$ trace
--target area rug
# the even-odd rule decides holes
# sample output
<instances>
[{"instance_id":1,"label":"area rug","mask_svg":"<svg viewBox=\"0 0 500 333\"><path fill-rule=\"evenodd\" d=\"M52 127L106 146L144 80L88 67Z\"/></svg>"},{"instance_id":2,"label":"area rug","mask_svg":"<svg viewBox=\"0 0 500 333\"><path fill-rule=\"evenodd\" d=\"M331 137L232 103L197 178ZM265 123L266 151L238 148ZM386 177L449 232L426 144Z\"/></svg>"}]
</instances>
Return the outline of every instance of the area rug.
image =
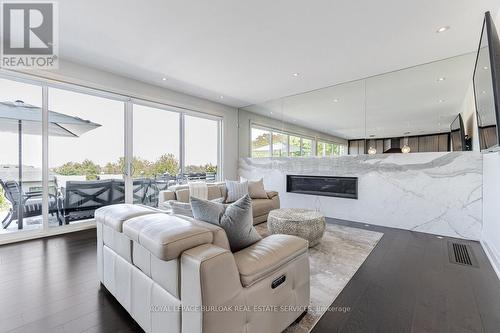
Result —
<instances>
[{"instance_id":1,"label":"area rug","mask_svg":"<svg viewBox=\"0 0 500 333\"><path fill-rule=\"evenodd\" d=\"M328 309L371 252L383 235L382 233L361 229L332 224L327 224L325 234L318 245L309 249L310 267L310 306L308 311L301 321L288 327L284 332L291 333L303 333L310 332L321 317L327 311L349 311L349 308ZM257 232L263 237L268 236L267 223L256 225Z\"/></svg>"}]
</instances>

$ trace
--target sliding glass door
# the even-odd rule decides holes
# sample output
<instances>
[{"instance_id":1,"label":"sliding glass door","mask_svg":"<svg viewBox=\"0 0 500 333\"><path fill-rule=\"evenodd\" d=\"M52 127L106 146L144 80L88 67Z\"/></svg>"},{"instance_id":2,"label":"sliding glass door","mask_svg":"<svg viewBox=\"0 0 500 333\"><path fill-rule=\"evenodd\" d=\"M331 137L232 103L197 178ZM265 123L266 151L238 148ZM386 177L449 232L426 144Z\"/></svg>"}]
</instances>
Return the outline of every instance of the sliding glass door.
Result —
<instances>
[{"instance_id":1,"label":"sliding glass door","mask_svg":"<svg viewBox=\"0 0 500 333\"><path fill-rule=\"evenodd\" d=\"M2 223L0 227L0 235L16 231L41 229L43 223L42 210L42 90L40 86L0 78L0 140L1 144L0 155L0 219Z\"/></svg>"},{"instance_id":2,"label":"sliding glass door","mask_svg":"<svg viewBox=\"0 0 500 333\"><path fill-rule=\"evenodd\" d=\"M180 113L154 107L137 104L133 104L133 157L131 161L132 191L133 202L137 204L142 204L157 207L159 191L165 190L170 185L177 183L177 178L181 168L180 161Z\"/></svg>"},{"instance_id":3,"label":"sliding glass door","mask_svg":"<svg viewBox=\"0 0 500 333\"><path fill-rule=\"evenodd\" d=\"M95 209L112 204L125 202L125 185L123 177L124 161L124 102L116 100L100 97L86 93L75 92L61 89L49 88L48 95L49 117L49 151L48 155L49 167L49 228L88 220L93 218Z\"/></svg>"},{"instance_id":4,"label":"sliding glass door","mask_svg":"<svg viewBox=\"0 0 500 333\"><path fill-rule=\"evenodd\" d=\"M79 229L92 224L95 210L104 206L127 202L157 207L160 192L172 185L192 181L214 181L221 178L221 137L222 118L193 111L135 99L107 92L66 84L34 80L28 78L1 74L0 83L0 175L0 241L13 235L10 239L48 235L55 231ZM34 236L16 236L18 230L31 230Z\"/></svg>"},{"instance_id":5,"label":"sliding glass door","mask_svg":"<svg viewBox=\"0 0 500 333\"><path fill-rule=\"evenodd\" d=\"M184 115L184 136L185 158L184 178L188 180L199 180L214 181L218 179L219 155L219 143L220 121L216 120L192 116L190 115Z\"/></svg>"}]
</instances>

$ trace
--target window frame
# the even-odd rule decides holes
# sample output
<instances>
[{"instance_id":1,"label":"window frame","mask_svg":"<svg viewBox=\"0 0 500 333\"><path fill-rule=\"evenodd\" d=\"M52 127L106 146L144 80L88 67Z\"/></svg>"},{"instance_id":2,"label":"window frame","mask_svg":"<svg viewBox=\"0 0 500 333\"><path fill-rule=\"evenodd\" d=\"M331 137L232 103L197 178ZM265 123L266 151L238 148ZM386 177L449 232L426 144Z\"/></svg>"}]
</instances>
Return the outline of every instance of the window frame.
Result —
<instances>
[{"instance_id":1,"label":"window frame","mask_svg":"<svg viewBox=\"0 0 500 333\"><path fill-rule=\"evenodd\" d=\"M317 143L322 142L334 145L344 146L344 153L346 145L332 140L323 139L319 137L315 137L310 135L306 135L298 132L289 131L275 128L271 126L264 125L254 122L250 122L249 129L249 136L248 155L252 158L260 158L253 156L252 133L253 129L265 131L270 133L270 140L269 157L263 157L266 158L272 158L274 149L273 134L279 134L288 136L287 153L287 157L313 157L317 156ZM300 138L300 151L299 156L292 156L290 153L290 146L291 148L290 139L291 136L295 137ZM303 139L310 140L312 141L311 151L311 155L305 156L303 152ZM332 148L332 155L327 157L342 156L347 154L337 155L333 154L333 145Z\"/></svg>"},{"instance_id":2,"label":"window frame","mask_svg":"<svg viewBox=\"0 0 500 333\"><path fill-rule=\"evenodd\" d=\"M35 230L25 230L0 234L0 245L10 243L72 232L93 228L96 226L94 219L85 220L79 223L64 225L54 228L49 228L48 220L49 216L48 206L49 200L49 123L49 89L51 88L69 91L118 101L123 103L124 128L124 154L126 165L124 179L127 184L126 189L126 202L132 202L132 191L131 164L133 156L133 104L148 106L171 112L176 112L180 114L180 137L179 146L181 172L184 172L185 133L184 120L185 115L217 121L217 181L224 179L223 158L223 143L224 117L182 107L154 101L143 98L79 84L62 81L25 73L9 71L0 69L0 78L7 80L28 84L40 87L42 99L42 215L42 227Z\"/></svg>"}]
</instances>

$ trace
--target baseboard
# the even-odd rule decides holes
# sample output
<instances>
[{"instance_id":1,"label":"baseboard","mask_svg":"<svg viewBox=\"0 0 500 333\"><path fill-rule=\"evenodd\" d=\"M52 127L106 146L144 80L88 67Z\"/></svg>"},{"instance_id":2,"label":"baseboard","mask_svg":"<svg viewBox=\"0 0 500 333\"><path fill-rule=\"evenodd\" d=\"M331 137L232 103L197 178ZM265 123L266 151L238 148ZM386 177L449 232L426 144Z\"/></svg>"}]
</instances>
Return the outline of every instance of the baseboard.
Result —
<instances>
[{"instance_id":1,"label":"baseboard","mask_svg":"<svg viewBox=\"0 0 500 333\"><path fill-rule=\"evenodd\" d=\"M496 249L494 246L490 246L486 240L482 239L480 242L493 268L496 273L498 278L500 279L500 254Z\"/></svg>"}]
</instances>

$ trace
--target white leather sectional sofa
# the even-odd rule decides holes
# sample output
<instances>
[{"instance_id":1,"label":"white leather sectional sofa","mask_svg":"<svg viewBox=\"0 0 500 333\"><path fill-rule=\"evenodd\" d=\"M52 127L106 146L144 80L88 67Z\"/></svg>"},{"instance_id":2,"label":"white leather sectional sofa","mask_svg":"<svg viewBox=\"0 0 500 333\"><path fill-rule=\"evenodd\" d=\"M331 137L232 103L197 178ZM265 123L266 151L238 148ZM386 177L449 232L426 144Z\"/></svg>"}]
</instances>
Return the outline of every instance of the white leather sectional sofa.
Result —
<instances>
[{"instance_id":1,"label":"white leather sectional sofa","mask_svg":"<svg viewBox=\"0 0 500 333\"><path fill-rule=\"evenodd\" d=\"M166 214L143 206L121 204L99 208L95 213L97 224L97 251L98 275L101 282L146 332L219 333L243 332L252 333L280 332L295 321L309 306L309 265L307 241L294 236L284 235L272 235L236 253L231 253L225 231L217 226L190 218Z\"/></svg>"}]
</instances>

